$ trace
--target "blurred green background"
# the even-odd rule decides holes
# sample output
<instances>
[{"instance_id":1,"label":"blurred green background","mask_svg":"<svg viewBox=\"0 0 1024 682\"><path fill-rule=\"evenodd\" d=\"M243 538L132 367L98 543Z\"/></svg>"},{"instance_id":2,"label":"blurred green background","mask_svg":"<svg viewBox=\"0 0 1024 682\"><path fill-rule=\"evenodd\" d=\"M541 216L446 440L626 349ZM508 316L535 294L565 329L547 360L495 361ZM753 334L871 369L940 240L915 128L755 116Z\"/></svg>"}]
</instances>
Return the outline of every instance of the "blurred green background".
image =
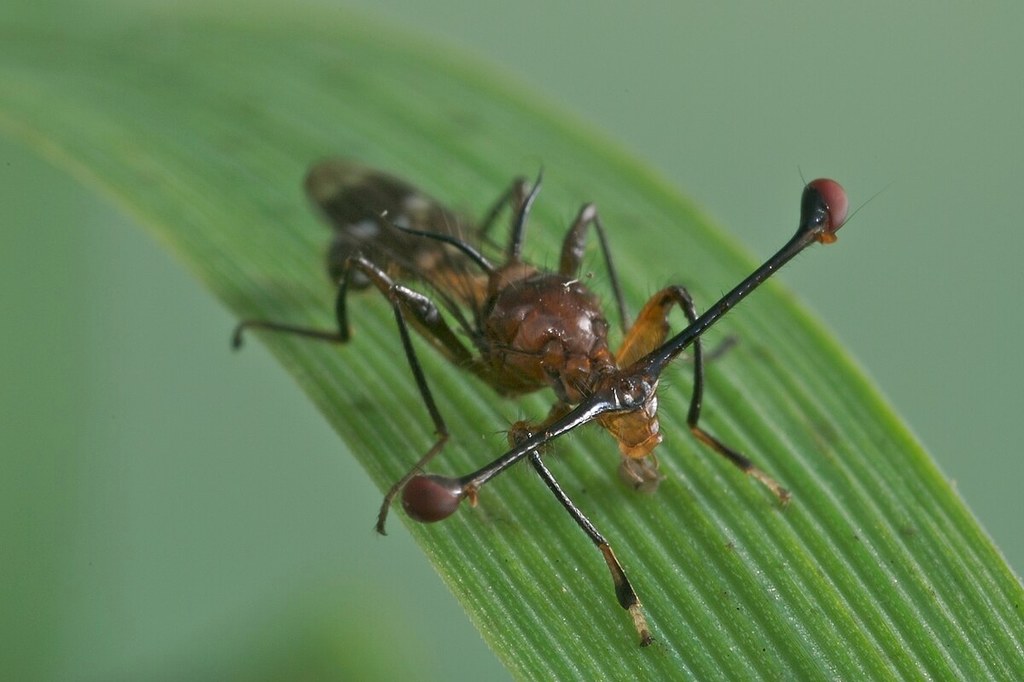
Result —
<instances>
[{"instance_id":1,"label":"blurred green background","mask_svg":"<svg viewBox=\"0 0 1024 682\"><path fill-rule=\"evenodd\" d=\"M100 680L225 679L493 679L504 674L398 523L386 540L370 532L379 496L303 396L257 343L236 357L227 346L234 319L127 217L18 144L0 136L0 199L4 224L0 263L3 310L0 430L0 624L4 678ZM346 4L495 64L661 170L759 257L773 249L780 229L794 225L801 176L830 175L847 185L854 208L868 202L827 255L800 259L781 276L822 317L904 415L1018 571L1024 564L1019 481L1024 471L1014 424L1024 369L1016 347L1024 319L1024 236L1018 225L1024 141L1023 5L928 6L928 11L885 3L790 2L785 5L650 2L641 9L614 2L493 4L386 0ZM622 274L647 278L649 288L687 279L686 253L681 251L677 272ZM509 150L508 175L533 172L538 161ZM629 226L609 225L612 241L628 238Z\"/></svg>"}]
</instances>

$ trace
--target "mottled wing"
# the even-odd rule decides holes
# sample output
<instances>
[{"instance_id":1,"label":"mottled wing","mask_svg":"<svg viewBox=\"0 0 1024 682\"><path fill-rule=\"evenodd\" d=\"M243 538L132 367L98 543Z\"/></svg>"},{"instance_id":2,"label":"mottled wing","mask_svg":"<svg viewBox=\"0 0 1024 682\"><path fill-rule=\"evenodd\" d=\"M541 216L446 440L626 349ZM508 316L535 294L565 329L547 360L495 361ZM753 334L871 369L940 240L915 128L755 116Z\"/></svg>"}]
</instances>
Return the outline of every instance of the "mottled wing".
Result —
<instances>
[{"instance_id":1,"label":"mottled wing","mask_svg":"<svg viewBox=\"0 0 1024 682\"><path fill-rule=\"evenodd\" d=\"M311 166L305 181L305 191L335 232L327 252L327 268L332 281L339 282L346 258L361 253L395 280L426 282L444 306L460 318L460 324L467 324L458 308L465 306L471 308L474 317L482 302L485 277L478 265L457 248L443 242L397 230L395 225L420 231L450 236L475 246L478 236L472 221L452 211L406 182L382 172L342 159L328 159ZM369 281L357 274L349 284L361 288L367 286Z\"/></svg>"}]
</instances>

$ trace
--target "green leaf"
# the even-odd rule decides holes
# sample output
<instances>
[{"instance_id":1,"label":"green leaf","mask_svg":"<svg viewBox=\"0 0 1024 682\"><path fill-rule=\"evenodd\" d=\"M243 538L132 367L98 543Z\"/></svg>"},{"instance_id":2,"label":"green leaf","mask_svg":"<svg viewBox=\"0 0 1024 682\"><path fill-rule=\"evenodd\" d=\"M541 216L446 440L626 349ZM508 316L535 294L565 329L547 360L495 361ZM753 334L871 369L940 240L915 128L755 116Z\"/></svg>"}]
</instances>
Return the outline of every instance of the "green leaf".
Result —
<instances>
[{"instance_id":1,"label":"green leaf","mask_svg":"<svg viewBox=\"0 0 1024 682\"><path fill-rule=\"evenodd\" d=\"M518 677L548 679L891 679L1011 679L1023 668L1022 587L953 490L855 366L777 283L770 283L729 316L710 341L734 334L741 344L709 369L705 424L793 491L795 501L782 511L762 488L690 439L684 422L690 384L687 365L680 363L663 382L661 463L666 480L653 497L629 493L615 480L616 445L594 427L560 440L548 462L568 493L608 538L641 595L657 643L641 651L627 616L616 605L602 558L527 467L516 467L482 490L480 505L432 527L405 522L494 650ZM551 263L567 223L583 201L597 200L633 310L685 262L686 285L705 306L747 273L754 262L713 229L694 207L623 152L494 74L465 65L466 59L394 34L343 15L264 11L242 17L179 9L157 16L99 16L74 24L44 11L5 30L0 69L0 129L37 149L122 204L239 315L330 327L332 294L321 267L326 232L307 208L298 183L312 160L339 154L390 171L469 213L480 214L513 176L545 168L546 184L533 216L527 247L535 262ZM403 360L389 309L369 294L352 307L358 336L344 349L280 336L264 338L383 490L432 442L428 419ZM512 403L446 365L422 344L426 372L454 437L433 470L462 474L501 454L508 422L545 414L547 395ZM854 225L829 249L815 248L804 258L825 258L857 236ZM796 221L796 196L792 213L775 219L781 244Z\"/></svg>"}]
</instances>

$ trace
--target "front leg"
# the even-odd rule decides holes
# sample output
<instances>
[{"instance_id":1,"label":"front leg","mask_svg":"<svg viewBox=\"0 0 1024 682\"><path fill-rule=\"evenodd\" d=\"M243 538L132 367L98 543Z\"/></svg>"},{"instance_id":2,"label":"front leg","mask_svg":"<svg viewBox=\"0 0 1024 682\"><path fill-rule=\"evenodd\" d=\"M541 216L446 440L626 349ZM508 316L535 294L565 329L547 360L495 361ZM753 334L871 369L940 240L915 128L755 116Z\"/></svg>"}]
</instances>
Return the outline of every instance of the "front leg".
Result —
<instances>
[{"instance_id":1,"label":"front leg","mask_svg":"<svg viewBox=\"0 0 1024 682\"><path fill-rule=\"evenodd\" d=\"M640 647L646 647L652 643L653 639L647 625L640 601L625 572L607 541L594 525L572 501L559 485L557 481L541 460L542 450L536 448L528 454L529 461L549 489L578 526L582 529L601 553L611 574L617 599L621 607L629 612L640 639ZM514 448L536 434L541 432L572 409L570 405L560 402L553 406L544 420L538 423L531 423L524 421L517 421L509 428L508 437L510 446Z\"/></svg>"},{"instance_id":2,"label":"front leg","mask_svg":"<svg viewBox=\"0 0 1024 682\"><path fill-rule=\"evenodd\" d=\"M519 420L510 425L507 435L510 447L514 448L521 444L534 435L543 431L551 424L568 413L572 408L567 403L558 402L553 405L545 419L539 422L531 422L524 420Z\"/></svg>"},{"instance_id":3,"label":"front leg","mask_svg":"<svg viewBox=\"0 0 1024 682\"><path fill-rule=\"evenodd\" d=\"M628 332L616 357L620 367L626 368L663 344L668 334L668 315L674 305L679 305L690 324L698 318L693 300L684 287L672 285L655 294L642 309L635 324ZM699 425L704 385L704 361L701 338L697 336L692 347L694 370L693 387L687 421L689 428L696 438L772 491L784 506L789 500L790 493L738 451L722 442ZM646 491L655 488L657 483L649 484L657 474L657 463L645 461L648 457L624 458L620 472L625 480ZM640 481L645 485L638 485L635 481Z\"/></svg>"},{"instance_id":4,"label":"front leg","mask_svg":"<svg viewBox=\"0 0 1024 682\"><path fill-rule=\"evenodd\" d=\"M574 521L586 534L602 554L611 574L617 599L621 607L629 613L639 637L639 646L644 647L649 646L654 641L647 624L640 601L625 572L607 541L588 518L574 504L542 461L539 453L535 450L529 454L530 462L554 496L570 515Z\"/></svg>"}]
</instances>

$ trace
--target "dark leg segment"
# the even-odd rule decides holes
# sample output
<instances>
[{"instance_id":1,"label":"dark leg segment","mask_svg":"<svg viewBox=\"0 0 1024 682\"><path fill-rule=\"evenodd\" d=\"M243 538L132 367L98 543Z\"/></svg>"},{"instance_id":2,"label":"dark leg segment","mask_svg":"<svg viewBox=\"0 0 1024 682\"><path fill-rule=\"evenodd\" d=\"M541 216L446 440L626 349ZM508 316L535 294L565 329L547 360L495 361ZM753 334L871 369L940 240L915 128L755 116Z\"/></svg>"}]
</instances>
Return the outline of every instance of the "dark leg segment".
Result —
<instances>
[{"instance_id":1,"label":"dark leg segment","mask_svg":"<svg viewBox=\"0 0 1024 682\"><path fill-rule=\"evenodd\" d=\"M501 211L508 205L515 217L527 195L525 178L517 177L490 207L481 220L477 229L480 239L494 245L494 241L489 237L489 232Z\"/></svg>"},{"instance_id":2,"label":"dark leg segment","mask_svg":"<svg viewBox=\"0 0 1024 682\"><path fill-rule=\"evenodd\" d=\"M526 222L533 204L541 188L543 171L541 170L529 192L517 200L515 205L509 242L506 248L506 263L516 263L521 262L521 252L522 244L525 233Z\"/></svg>"},{"instance_id":3,"label":"dark leg segment","mask_svg":"<svg viewBox=\"0 0 1024 682\"><path fill-rule=\"evenodd\" d=\"M613 294L619 315L621 328L625 332L629 324L624 298L619 283L617 273L613 263L609 246L595 205L589 203L582 206L573 224L564 239L560 258L559 273L566 276L576 276L580 269L584 255L587 229L590 225L594 226L608 273Z\"/></svg>"},{"instance_id":4,"label":"dark leg segment","mask_svg":"<svg viewBox=\"0 0 1024 682\"><path fill-rule=\"evenodd\" d=\"M632 328L628 332L616 357L620 366L626 367L664 343L668 333L668 316L673 305L678 305L683 311L688 321L692 324L698 317L692 298L686 289L680 286L672 286L659 291L645 304ZM778 498L781 504L786 504L790 498L789 492L751 462L747 457L725 444L699 426L704 386L704 359L702 339L698 336L693 342L691 350L694 368L693 389L687 420L688 426L696 438L772 491ZM650 478L633 460L624 460L626 473L635 473L640 481L645 484Z\"/></svg>"},{"instance_id":5,"label":"dark leg segment","mask_svg":"<svg viewBox=\"0 0 1024 682\"><path fill-rule=\"evenodd\" d=\"M574 504L561 488L551 473L543 463L540 454L534 450L529 456L532 465L559 502L602 553L611 573L617 598L621 606L629 612L640 637L640 646L649 646L653 640L645 619L640 602L624 571L606 540L587 518Z\"/></svg>"},{"instance_id":6,"label":"dark leg segment","mask_svg":"<svg viewBox=\"0 0 1024 682\"><path fill-rule=\"evenodd\" d=\"M413 345L406 318L441 352L453 363L471 366L474 356L462 343L448 325L434 303L427 297L391 280L383 270L361 256L353 256L346 261L336 300L335 309L338 330L333 332L259 320L246 320L238 325L233 336L233 344L236 348L241 345L242 333L247 329L259 329L288 333L336 343L346 343L350 337L347 313L347 293L351 277L356 271L365 276L391 303L404 351L418 389L434 426L437 440L407 473L387 491L379 512L376 527L377 532L385 535L385 524L391 503L402 487L441 451L449 437L448 430L432 395Z\"/></svg>"},{"instance_id":7,"label":"dark leg segment","mask_svg":"<svg viewBox=\"0 0 1024 682\"><path fill-rule=\"evenodd\" d=\"M336 331L321 330L262 320L244 320L237 325L232 335L232 347L237 350L243 345L243 334L246 330L253 329L289 333L309 338L337 343L343 343L348 340Z\"/></svg>"},{"instance_id":8,"label":"dark leg segment","mask_svg":"<svg viewBox=\"0 0 1024 682\"><path fill-rule=\"evenodd\" d=\"M789 492L771 477L753 464L749 458L723 443L716 437L698 425L702 404L704 377L703 354L701 340L699 336L694 342L692 347L694 370L693 390L687 420L688 426L696 438L727 459L748 475L759 481L775 494L781 505L787 504L791 497ZM698 317L692 298L686 290L680 287L676 287L681 294L678 301L691 325Z\"/></svg>"},{"instance_id":9,"label":"dark leg segment","mask_svg":"<svg viewBox=\"0 0 1024 682\"><path fill-rule=\"evenodd\" d=\"M347 310L345 293L350 275L355 270L362 272L388 299L392 305L403 348L421 396L434 425L437 440L406 474L393 484L386 493L378 514L375 530L384 536L386 520L392 501L409 480L423 469L443 448L449 437L446 425L435 402L415 351L404 314L409 314L411 322L453 362L471 359L471 355L454 334L430 299L402 285L396 284L378 267L363 257L350 258L345 268L346 276L342 281L336 303L336 314L340 330L348 338Z\"/></svg>"}]
</instances>

